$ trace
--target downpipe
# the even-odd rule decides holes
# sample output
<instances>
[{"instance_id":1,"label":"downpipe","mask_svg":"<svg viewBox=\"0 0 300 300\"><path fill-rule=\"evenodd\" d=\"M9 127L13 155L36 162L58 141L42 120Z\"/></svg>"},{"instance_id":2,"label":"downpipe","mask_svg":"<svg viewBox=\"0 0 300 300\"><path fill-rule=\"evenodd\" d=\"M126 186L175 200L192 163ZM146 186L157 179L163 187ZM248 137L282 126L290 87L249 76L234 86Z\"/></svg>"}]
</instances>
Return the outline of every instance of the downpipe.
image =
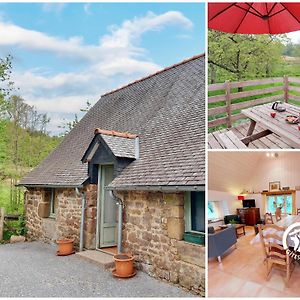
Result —
<instances>
[{"instance_id":1,"label":"downpipe","mask_svg":"<svg viewBox=\"0 0 300 300\"><path fill-rule=\"evenodd\" d=\"M85 210L86 196L84 192L82 192L80 193L78 188L77 187L75 188L77 196L80 196L81 194L81 215L80 232L80 240L79 251L83 251L84 239L84 230L85 214Z\"/></svg>"},{"instance_id":2,"label":"downpipe","mask_svg":"<svg viewBox=\"0 0 300 300\"><path fill-rule=\"evenodd\" d=\"M113 199L115 200L118 207L118 233L117 248L118 254L122 253L122 236L123 218L123 203L121 199L114 195L113 191L111 190L110 189L110 194Z\"/></svg>"}]
</instances>

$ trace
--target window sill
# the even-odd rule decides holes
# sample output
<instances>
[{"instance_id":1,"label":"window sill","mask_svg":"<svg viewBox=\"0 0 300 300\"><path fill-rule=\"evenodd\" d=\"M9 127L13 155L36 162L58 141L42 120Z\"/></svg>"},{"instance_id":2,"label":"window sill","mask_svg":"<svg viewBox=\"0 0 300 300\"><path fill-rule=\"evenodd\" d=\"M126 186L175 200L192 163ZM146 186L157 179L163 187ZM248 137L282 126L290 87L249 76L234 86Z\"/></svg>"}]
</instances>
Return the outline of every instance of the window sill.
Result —
<instances>
[{"instance_id":1,"label":"window sill","mask_svg":"<svg viewBox=\"0 0 300 300\"><path fill-rule=\"evenodd\" d=\"M205 233L199 232L185 232L183 236L183 240L186 242L205 246Z\"/></svg>"}]
</instances>

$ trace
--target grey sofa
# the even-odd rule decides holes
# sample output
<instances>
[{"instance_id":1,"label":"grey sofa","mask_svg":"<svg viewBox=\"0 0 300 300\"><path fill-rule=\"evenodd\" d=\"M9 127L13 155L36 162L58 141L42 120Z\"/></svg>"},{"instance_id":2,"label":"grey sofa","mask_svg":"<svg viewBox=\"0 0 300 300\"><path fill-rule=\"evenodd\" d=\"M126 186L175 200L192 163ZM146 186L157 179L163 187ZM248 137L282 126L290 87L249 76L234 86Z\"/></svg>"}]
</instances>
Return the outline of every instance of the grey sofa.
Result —
<instances>
[{"instance_id":1,"label":"grey sofa","mask_svg":"<svg viewBox=\"0 0 300 300\"><path fill-rule=\"evenodd\" d=\"M208 257L210 258L217 257L220 263L221 261L221 256L229 249L234 245L236 245L237 241L236 231L234 226L229 225L228 228L219 231L215 233L209 233L208 236Z\"/></svg>"}]
</instances>

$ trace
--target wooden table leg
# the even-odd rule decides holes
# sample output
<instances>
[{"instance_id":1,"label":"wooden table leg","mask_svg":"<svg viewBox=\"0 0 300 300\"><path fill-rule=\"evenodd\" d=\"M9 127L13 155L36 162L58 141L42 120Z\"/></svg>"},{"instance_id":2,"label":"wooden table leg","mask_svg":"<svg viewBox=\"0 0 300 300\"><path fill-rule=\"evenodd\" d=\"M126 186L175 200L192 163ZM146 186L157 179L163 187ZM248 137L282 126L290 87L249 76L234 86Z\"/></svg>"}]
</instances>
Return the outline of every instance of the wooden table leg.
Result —
<instances>
[{"instance_id":1,"label":"wooden table leg","mask_svg":"<svg viewBox=\"0 0 300 300\"><path fill-rule=\"evenodd\" d=\"M256 121L252 120L251 120L249 128L247 133L247 137L252 135L254 131L256 125ZM248 142L244 142L246 146L248 146L250 142L250 141Z\"/></svg>"},{"instance_id":2,"label":"wooden table leg","mask_svg":"<svg viewBox=\"0 0 300 300\"><path fill-rule=\"evenodd\" d=\"M247 136L249 136L253 134L256 124L256 121L252 120L251 120L249 128L247 134Z\"/></svg>"}]
</instances>

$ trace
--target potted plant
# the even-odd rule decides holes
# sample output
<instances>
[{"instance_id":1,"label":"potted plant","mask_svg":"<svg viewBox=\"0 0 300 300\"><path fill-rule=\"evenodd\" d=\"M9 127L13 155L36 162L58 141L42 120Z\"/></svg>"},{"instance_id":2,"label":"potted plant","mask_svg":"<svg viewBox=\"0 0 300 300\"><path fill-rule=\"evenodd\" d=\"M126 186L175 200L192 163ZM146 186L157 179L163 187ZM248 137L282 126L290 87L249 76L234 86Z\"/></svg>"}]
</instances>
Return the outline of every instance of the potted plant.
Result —
<instances>
[{"instance_id":1,"label":"potted plant","mask_svg":"<svg viewBox=\"0 0 300 300\"><path fill-rule=\"evenodd\" d=\"M73 245L74 243L74 239L60 239L56 241L58 248L57 255L62 256L70 255L75 253Z\"/></svg>"},{"instance_id":2,"label":"potted plant","mask_svg":"<svg viewBox=\"0 0 300 300\"><path fill-rule=\"evenodd\" d=\"M136 274L136 272L134 268L134 259L133 255L124 253L120 253L115 255L114 254L115 268L113 271L113 275L117 277L123 278L127 278L132 277Z\"/></svg>"}]
</instances>

